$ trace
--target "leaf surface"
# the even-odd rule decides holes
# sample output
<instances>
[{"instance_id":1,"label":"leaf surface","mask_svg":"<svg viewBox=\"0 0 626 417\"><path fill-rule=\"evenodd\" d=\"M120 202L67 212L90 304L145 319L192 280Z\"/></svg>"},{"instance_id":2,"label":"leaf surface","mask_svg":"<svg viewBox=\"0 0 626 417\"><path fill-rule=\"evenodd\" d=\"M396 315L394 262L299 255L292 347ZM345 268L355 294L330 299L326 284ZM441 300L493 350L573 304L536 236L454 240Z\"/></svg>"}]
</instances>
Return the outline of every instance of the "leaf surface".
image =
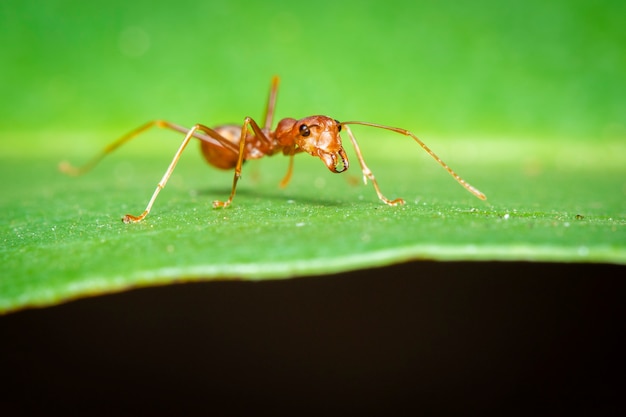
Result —
<instances>
[{"instance_id":1,"label":"leaf surface","mask_svg":"<svg viewBox=\"0 0 626 417\"><path fill-rule=\"evenodd\" d=\"M440 260L586 262L626 263L626 145L614 141L601 147L534 140L502 140L486 139L455 141L432 138L425 142L463 177L489 196L485 203L465 191L411 140L401 136L354 128L367 161L388 198L404 197L405 206L389 207L379 202L371 184L363 185L355 155L347 148L353 165L342 175L331 174L320 161L303 154L296 157L294 176L286 190L277 186L287 168L287 158L275 157L246 163L235 200L229 209L212 209L211 201L228 197L233 174L208 167L191 145L144 223L126 225L119 220L125 213L140 214L176 150L177 140L155 149L146 147L147 138L108 157L89 174L72 178L59 173L56 166L65 157L76 163L84 161L111 138L104 135L77 147L74 135L48 135L42 139L16 134L13 143L4 145L0 167L5 182L0 200L2 249L0 257L3 267L0 282L0 313L31 306L45 306L84 296L113 292L135 287L199 280L228 279L260 280L335 273L421 259Z\"/></svg>"}]
</instances>

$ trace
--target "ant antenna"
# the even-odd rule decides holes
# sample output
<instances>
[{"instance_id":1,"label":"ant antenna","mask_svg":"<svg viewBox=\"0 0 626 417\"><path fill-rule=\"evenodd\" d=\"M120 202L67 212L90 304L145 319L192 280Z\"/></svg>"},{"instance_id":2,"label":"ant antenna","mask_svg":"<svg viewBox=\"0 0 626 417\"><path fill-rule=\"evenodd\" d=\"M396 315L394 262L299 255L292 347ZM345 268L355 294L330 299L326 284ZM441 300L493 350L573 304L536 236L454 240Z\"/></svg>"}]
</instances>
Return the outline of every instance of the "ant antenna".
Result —
<instances>
[{"instance_id":1,"label":"ant antenna","mask_svg":"<svg viewBox=\"0 0 626 417\"><path fill-rule=\"evenodd\" d=\"M454 179L468 191L481 200L486 200L486 196L476 188L471 185L456 173L438 156L423 142L414 134L410 131L404 129L367 122L357 121L349 121L347 122L341 122L340 125L346 125L350 124L367 126L392 131L412 138L432 157L436 160L438 164L442 166Z\"/></svg>"}]
</instances>

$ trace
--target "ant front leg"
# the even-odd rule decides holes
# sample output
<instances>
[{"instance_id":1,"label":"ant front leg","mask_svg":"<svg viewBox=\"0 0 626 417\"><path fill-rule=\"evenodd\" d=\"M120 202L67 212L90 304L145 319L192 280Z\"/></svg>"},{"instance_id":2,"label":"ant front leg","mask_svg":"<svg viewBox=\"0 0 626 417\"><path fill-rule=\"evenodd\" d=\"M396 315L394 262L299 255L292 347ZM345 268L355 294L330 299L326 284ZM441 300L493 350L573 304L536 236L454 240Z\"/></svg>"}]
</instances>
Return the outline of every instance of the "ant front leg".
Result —
<instances>
[{"instance_id":1,"label":"ant front leg","mask_svg":"<svg viewBox=\"0 0 626 417\"><path fill-rule=\"evenodd\" d=\"M356 121L350 121L341 123L342 126L353 124L367 126L387 130L411 137L425 151L458 182L462 186L469 192L481 200L486 200L486 196L480 191L462 178L454 171L422 141L413 133L405 129L377 124L375 123ZM354 146L357 152L363 171L364 175L373 180L373 177L365 165L355 140L349 129L347 129ZM381 194L375 181L374 184L380 199L387 202ZM401 201L400 199L390 202Z\"/></svg>"},{"instance_id":2,"label":"ant front leg","mask_svg":"<svg viewBox=\"0 0 626 417\"><path fill-rule=\"evenodd\" d=\"M297 153L303 152L303 149L299 148L291 148L283 152L283 154L289 157L289 161L287 171L286 173L278 185L282 188L286 188L290 181L292 177L294 164L294 158Z\"/></svg>"},{"instance_id":3,"label":"ant front leg","mask_svg":"<svg viewBox=\"0 0 626 417\"><path fill-rule=\"evenodd\" d=\"M288 167L287 172L281 181L280 180L279 186L282 188L286 188L290 181L292 176L293 171L294 159L295 154L293 153L289 155L289 163Z\"/></svg>"},{"instance_id":4,"label":"ant front leg","mask_svg":"<svg viewBox=\"0 0 626 417\"><path fill-rule=\"evenodd\" d=\"M353 134L350 129L347 125L343 125L346 130L351 141L355 149L356 154L360 164L362 171L364 183L367 184L368 179L372 182L379 199L386 204L392 206L401 205L405 203L404 199L398 198L399 199L390 200L383 195L376 180L374 175L365 162L360 149L356 140Z\"/></svg>"}]
</instances>

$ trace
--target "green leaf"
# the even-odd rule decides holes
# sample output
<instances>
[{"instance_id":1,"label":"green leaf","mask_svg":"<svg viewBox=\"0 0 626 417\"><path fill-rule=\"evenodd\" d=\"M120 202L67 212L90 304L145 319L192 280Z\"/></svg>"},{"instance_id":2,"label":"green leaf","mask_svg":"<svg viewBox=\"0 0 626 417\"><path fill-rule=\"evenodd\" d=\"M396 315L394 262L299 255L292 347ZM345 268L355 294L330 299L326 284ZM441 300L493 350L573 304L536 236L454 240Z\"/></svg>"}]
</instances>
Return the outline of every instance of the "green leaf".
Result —
<instances>
[{"instance_id":1,"label":"green leaf","mask_svg":"<svg viewBox=\"0 0 626 417\"><path fill-rule=\"evenodd\" d=\"M601 147L535 140L500 141L487 139L452 141L434 137L424 141L455 170L489 197L485 203L465 191L409 138L360 127L354 129L367 161L388 198L403 197L407 204L393 208L380 203L370 183L363 186L355 156L347 145L352 167L342 175L330 173L320 160L303 155L296 156L293 180L285 190L277 186L287 167L287 158L279 156L246 163L233 205L226 209L211 209L211 201L228 197L233 174L209 168L191 145L144 223L124 224L120 220L125 213L140 214L176 150L180 136L170 132L162 142L149 133L103 160L92 172L80 177L67 177L56 170L62 158L80 164L112 137L104 136L88 141L78 141L77 136L47 135L43 138L14 134L12 143L3 145L0 169L5 182L0 200L3 273L0 279L0 313L31 306L49 306L70 299L144 286L195 280L232 279L260 280L333 273L420 259L626 263L626 145L620 142L606 143Z\"/></svg>"},{"instance_id":2,"label":"green leaf","mask_svg":"<svg viewBox=\"0 0 626 417\"><path fill-rule=\"evenodd\" d=\"M287 2L180 2L158 4L112 0L105 9L88 2L0 2L0 72L0 170L3 180L0 196L0 262L0 312L141 286L217 278L264 279L331 273L416 259L626 263L626 110L624 1L611 0L598 5L582 1L532 1L514 6L493 0L477 2L363 2L356 8L350 3L318 0L315 10L333 10L327 17L311 20L310 4ZM191 145L144 223L124 225L121 216L141 213L182 138L171 132L149 132L109 157L87 175L73 179L57 172L61 159L80 164L129 128L158 116L181 124L230 122L262 114L270 79L276 73L282 77L276 117L300 117L322 113L343 120L362 120L406 127L414 131L461 176L489 196L485 203L466 192L409 138L358 126L353 127L365 156L387 198L404 197L406 206L388 207L378 201L371 185L362 185L356 159L347 146L353 167L346 174L332 175L318 160L299 154L292 182L286 190L277 187L288 166L280 156L247 163L232 208L212 210L211 201L228 197L233 174L208 168Z\"/></svg>"}]
</instances>

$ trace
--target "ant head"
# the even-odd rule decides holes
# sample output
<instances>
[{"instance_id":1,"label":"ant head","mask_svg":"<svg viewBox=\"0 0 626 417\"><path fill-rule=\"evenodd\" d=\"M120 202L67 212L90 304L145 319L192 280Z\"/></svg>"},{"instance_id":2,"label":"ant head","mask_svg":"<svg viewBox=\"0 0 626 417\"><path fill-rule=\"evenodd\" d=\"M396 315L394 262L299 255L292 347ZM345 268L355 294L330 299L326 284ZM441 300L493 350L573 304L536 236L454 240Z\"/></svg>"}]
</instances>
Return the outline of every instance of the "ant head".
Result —
<instances>
[{"instance_id":1,"label":"ant head","mask_svg":"<svg viewBox=\"0 0 626 417\"><path fill-rule=\"evenodd\" d=\"M341 138L339 134L341 130L341 125L338 121L326 116L311 116L300 120L290 119L284 119L280 121L276 131L276 139L287 147L289 139L301 149L311 155L319 157L324 163L330 171L337 173L343 172L348 169L349 165L347 156L342 146Z\"/></svg>"}]
</instances>

